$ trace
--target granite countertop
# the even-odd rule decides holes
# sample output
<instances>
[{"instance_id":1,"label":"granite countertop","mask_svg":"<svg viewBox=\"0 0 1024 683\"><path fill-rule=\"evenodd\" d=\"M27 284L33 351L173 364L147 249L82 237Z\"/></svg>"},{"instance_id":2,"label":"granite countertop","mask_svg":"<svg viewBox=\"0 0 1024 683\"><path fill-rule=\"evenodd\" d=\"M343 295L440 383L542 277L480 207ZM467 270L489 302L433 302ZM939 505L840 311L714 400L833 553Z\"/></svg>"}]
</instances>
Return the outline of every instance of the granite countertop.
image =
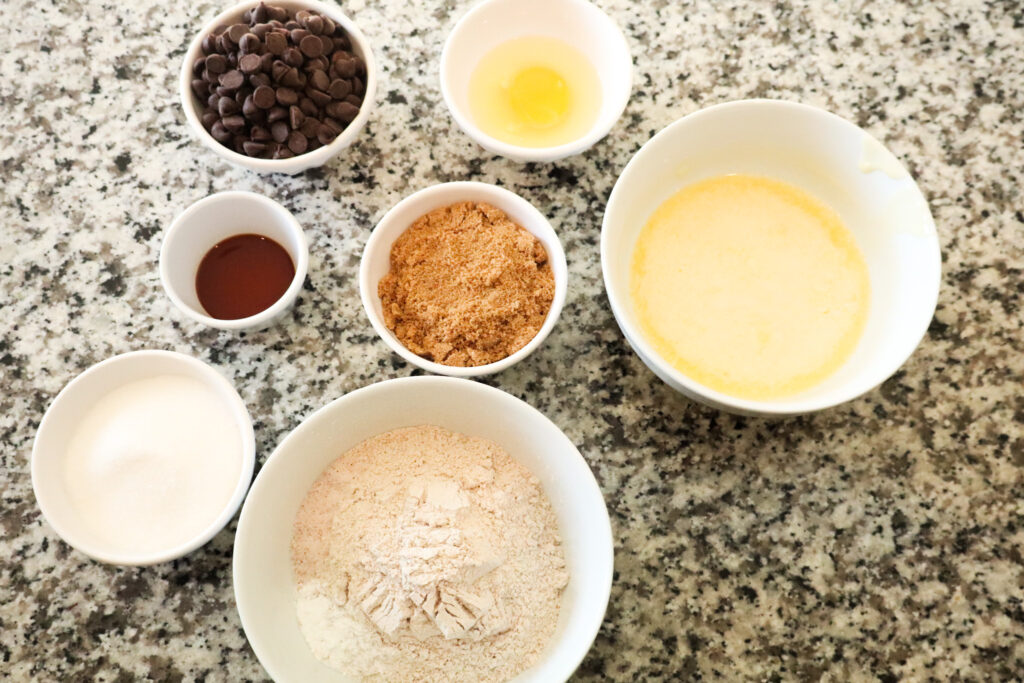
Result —
<instances>
[{"instance_id":1,"label":"granite countertop","mask_svg":"<svg viewBox=\"0 0 1024 683\"><path fill-rule=\"evenodd\" d=\"M188 40L224 5L206 0L126 3L57 0L28 7L0 3L7 38L0 54L0 162L3 170L0 257L0 676L18 680L259 680L265 677L241 630L231 590L232 524L203 549L179 561L150 568L116 568L91 561L59 540L38 513L30 483L28 455L46 405L68 381L95 361L129 350L161 348L197 355L233 380L254 417L259 461L311 411L351 389L415 372L378 341L360 307L355 272L369 229L400 197L436 182L471 179L505 184L536 204L559 230L569 261L570 289L562 318L543 348L510 371L486 380L536 406L567 432L590 463L606 496L616 539L616 576L607 618L577 680L834 680L1019 679L1024 677L1024 332L1024 9L1019 2L701 2L598 0L624 29L635 56L635 87L627 111L608 137L585 154L554 164L517 164L485 153L458 130L443 105L435 73L444 36L464 9L462 3L353 0L344 6L374 42L382 70L378 109L354 147L322 168L295 177L261 176L229 166L193 139L177 102L177 72ZM626 345L609 310L600 276L598 238L604 203L624 163L656 130L702 106L747 97L781 97L824 107L865 127L906 163L930 202L942 240L943 284L936 316L920 348L895 376L863 398L813 416L773 421L735 417L687 401L656 379ZM292 318L260 334L223 333L196 325L176 311L160 287L156 266L162 231L184 206L227 188L260 191L291 209L311 237L310 277Z\"/></svg>"}]
</instances>

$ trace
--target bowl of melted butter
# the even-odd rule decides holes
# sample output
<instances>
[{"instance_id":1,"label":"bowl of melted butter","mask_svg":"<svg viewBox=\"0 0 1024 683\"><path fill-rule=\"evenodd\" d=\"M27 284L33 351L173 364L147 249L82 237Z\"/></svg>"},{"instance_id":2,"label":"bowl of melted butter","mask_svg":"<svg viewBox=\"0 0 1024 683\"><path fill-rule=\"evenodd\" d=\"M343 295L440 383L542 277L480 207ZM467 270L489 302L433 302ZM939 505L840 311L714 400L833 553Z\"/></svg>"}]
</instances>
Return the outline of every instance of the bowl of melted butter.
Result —
<instances>
[{"instance_id":1,"label":"bowl of melted butter","mask_svg":"<svg viewBox=\"0 0 1024 683\"><path fill-rule=\"evenodd\" d=\"M650 369L671 387L702 403L735 413L766 416L808 413L846 402L878 386L907 360L927 330L938 298L940 257L935 225L923 195L901 163L873 137L844 119L813 107L783 101L747 100L709 107L677 121L658 133L630 160L611 193L603 222L601 246L603 276L613 312L628 342Z\"/></svg>"}]
</instances>

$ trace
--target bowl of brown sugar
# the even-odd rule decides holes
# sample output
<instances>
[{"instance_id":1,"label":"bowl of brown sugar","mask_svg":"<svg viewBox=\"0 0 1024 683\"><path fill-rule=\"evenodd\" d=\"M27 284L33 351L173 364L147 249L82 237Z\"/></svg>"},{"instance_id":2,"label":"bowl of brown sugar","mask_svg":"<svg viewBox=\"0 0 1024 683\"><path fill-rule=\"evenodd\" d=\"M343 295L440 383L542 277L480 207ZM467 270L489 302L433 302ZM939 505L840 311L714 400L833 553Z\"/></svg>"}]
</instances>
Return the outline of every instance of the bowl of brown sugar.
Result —
<instances>
[{"instance_id":1,"label":"bowl of brown sugar","mask_svg":"<svg viewBox=\"0 0 1024 683\"><path fill-rule=\"evenodd\" d=\"M360 290L363 305L376 332L393 351L415 366L436 374L465 377L497 373L520 361L540 346L555 324L565 300L568 276L564 251L549 221L529 202L509 190L480 182L454 182L435 185L408 196L384 215L369 237L360 265Z\"/></svg>"}]
</instances>

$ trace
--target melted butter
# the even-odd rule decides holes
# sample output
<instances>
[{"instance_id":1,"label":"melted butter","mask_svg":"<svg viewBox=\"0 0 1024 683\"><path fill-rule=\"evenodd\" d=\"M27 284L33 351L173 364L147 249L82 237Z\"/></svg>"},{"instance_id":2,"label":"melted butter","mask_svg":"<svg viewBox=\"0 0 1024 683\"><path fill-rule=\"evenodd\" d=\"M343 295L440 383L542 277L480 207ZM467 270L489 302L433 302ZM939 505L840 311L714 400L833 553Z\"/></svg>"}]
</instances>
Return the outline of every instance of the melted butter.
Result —
<instances>
[{"instance_id":1,"label":"melted butter","mask_svg":"<svg viewBox=\"0 0 1024 683\"><path fill-rule=\"evenodd\" d=\"M600 110L601 96L600 80L594 67L582 53L559 39L534 36L514 39L498 45L483 57L472 73L469 85L470 111L476 125L487 134L501 141L524 147L551 147L571 142L584 136L592 127Z\"/></svg>"},{"instance_id":2,"label":"melted butter","mask_svg":"<svg viewBox=\"0 0 1024 683\"><path fill-rule=\"evenodd\" d=\"M643 335L666 361L702 385L732 396L758 400L783 398L812 388L834 373L852 353L864 329L871 294L866 264L853 238L834 211L802 190L782 182L757 176L729 175L708 179L684 188L657 208L638 236L631 267L631 296Z\"/></svg>"}]
</instances>

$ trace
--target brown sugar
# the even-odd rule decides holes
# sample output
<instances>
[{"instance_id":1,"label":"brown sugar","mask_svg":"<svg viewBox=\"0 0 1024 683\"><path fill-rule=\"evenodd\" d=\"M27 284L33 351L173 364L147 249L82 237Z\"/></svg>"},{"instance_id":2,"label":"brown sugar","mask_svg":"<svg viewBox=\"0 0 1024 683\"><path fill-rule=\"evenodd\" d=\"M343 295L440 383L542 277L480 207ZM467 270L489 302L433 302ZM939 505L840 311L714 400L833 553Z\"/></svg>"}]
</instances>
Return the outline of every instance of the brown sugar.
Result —
<instances>
[{"instance_id":1,"label":"brown sugar","mask_svg":"<svg viewBox=\"0 0 1024 683\"><path fill-rule=\"evenodd\" d=\"M525 346L541 329L554 298L554 278L545 248L537 238L507 217L500 209L485 203L462 202L434 210L416 220L392 245L389 271L378 285L386 325L409 350L429 360L452 366L477 366L499 361Z\"/></svg>"}]
</instances>

